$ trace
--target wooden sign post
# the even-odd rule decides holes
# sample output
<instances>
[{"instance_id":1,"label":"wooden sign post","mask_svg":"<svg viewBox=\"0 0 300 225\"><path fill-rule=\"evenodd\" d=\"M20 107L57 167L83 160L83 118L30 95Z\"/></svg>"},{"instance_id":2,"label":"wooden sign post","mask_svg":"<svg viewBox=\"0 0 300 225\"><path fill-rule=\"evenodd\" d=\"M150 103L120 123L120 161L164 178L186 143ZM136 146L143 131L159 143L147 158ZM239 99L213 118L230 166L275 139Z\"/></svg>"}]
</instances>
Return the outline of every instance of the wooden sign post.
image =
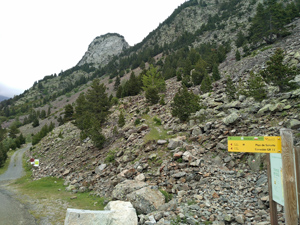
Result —
<instances>
[{"instance_id":1,"label":"wooden sign post","mask_svg":"<svg viewBox=\"0 0 300 225\"><path fill-rule=\"evenodd\" d=\"M284 205L285 215L285 225L294 225L298 224L297 205L297 199L299 204L298 208L300 209L300 148L295 148L295 156L294 154L293 137L292 130L288 129L280 129L280 136L272 136L256 137L252 136L244 137L228 137L228 152L243 152L262 153L281 153L281 155L274 154L270 157L270 154L267 154L268 170L269 199L270 205L270 213L271 225L278 225L277 210L277 203ZM272 188L272 179L274 179L274 194ZM282 186L281 183L281 176L282 178ZM281 168L283 173L281 175ZM282 169L281 167L281 161L282 162ZM282 194L282 188L283 190L283 197ZM270 158L272 158L272 164ZM296 181L298 182L296 187Z\"/></svg>"},{"instance_id":2,"label":"wooden sign post","mask_svg":"<svg viewBox=\"0 0 300 225\"><path fill-rule=\"evenodd\" d=\"M296 174L297 178L296 176L297 182L297 190L298 206L298 215L300 215L300 187L300 147L295 147L295 160Z\"/></svg>"},{"instance_id":3,"label":"wooden sign post","mask_svg":"<svg viewBox=\"0 0 300 225\"><path fill-rule=\"evenodd\" d=\"M268 170L267 174L268 176L268 180L269 198L270 216L271 224L274 225L278 225L277 207L277 203L273 200L272 185L271 173L271 169L270 154L267 154L267 166Z\"/></svg>"},{"instance_id":4,"label":"wooden sign post","mask_svg":"<svg viewBox=\"0 0 300 225\"><path fill-rule=\"evenodd\" d=\"M282 166L283 180L284 198L285 220L285 225L293 225L298 224L297 207L296 184L295 166L294 162L293 145L293 139L292 130L288 129L280 129L280 133L282 140Z\"/></svg>"}]
</instances>

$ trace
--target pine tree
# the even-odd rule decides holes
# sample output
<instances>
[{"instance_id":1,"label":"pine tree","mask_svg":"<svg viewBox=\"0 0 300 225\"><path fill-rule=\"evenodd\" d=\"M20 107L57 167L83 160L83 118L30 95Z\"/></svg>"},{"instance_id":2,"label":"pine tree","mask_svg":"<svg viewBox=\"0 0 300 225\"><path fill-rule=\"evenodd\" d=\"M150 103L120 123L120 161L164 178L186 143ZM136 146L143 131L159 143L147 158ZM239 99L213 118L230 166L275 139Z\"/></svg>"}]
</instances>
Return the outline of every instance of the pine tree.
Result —
<instances>
[{"instance_id":1,"label":"pine tree","mask_svg":"<svg viewBox=\"0 0 300 225\"><path fill-rule=\"evenodd\" d=\"M277 0L265 0L264 5L259 2L256 13L252 21L250 32L250 36L253 43L259 43L264 41L268 44L274 43L277 38L284 36L287 32L284 26L288 21L288 17L286 15L285 9L282 3L278 3Z\"/></svg>"},{"instance_id":2,"label":"pine tree","mask_svg":"<svg viewBox=\"0 0 300 225\"><path fill-rule=\"evenodd\" d=\"M121 86L119 86L116 93L116 97L118 98L122 98L123 96L122 97L123 87Z\"/></svg>"},{"instance_id":3,"label":"pine tree","mask_svg":"<svg viewBox=\"0 0 300 225\"><path fill-rule=\"evenodd\" d=\"M226 83L226 85L225 92L230 102L231 101L234 99L235 99L237 90L233 82L233 81L230 76L227 76Z\"/></svg>"},{"instance_id":4,"label":"pine tree","mask_svg":"<svg viewBox=\"0 0 300 225\"><path fill-rule=\"evenodd\" d=\"M134 96L138 94L140 92L141 88L141 83L140 85L139 81L135 75L133 71L130 76L130 79L128 80L123 88L123 95L122 95L123 97L128 96Z\"/></svg>"},{"instance_id":5,"label":"pine tree","mask_svg":"<svg viewBox=\"0 0 300 225\"><path fill-rule=\"evenodd\" d=\"M212 73L212 77L214 81L217 81L221 79L219 71L218 66L215 62L213 65Z\"/></svg>"},{"instance_id":6,"label":"pine tree","mask_svg":"<svg viewBox=\"0 0 300 225\"><path fill-rule=\"evenodd\" d=\"M203 59L199 59L195 66L195 69L192 74L192 80L194 84L194 85L198 85L201 84L202 81L204 77L208 74L206 69L207 65L207 64Z\"/></svg>"},{"instance_id":7,"label":"pine tree","mask_svg":"<svg viewBox=\"0 0 300 225\"><path fill-rule=\"evenodd\" d=\"M46 117L46 111L44 110L42 110L40 114L40 118L43 119L47 118Z\"/></svg>"},{"instance_id":8,"label":"pine tree","mask_svg":"<svg viewBox=\"0 0 300 225\"><path fill-rule=\"evenodd\" d=\"M255 100L260 101L261 101L266 98L267 94L266 87L262 78L259 74L254 74L254 73L252 70L250 73L250 77L248 81L248 91L247 95L253 97Z\"/></svg>"},{"instance_id":9,"label":"pine tree","mask_svg":"<svg viewBox=\"0 0 300 225\"><path fill-rule=\"evenodd\" d=\"M146 73L142 78L143 88L145 92L149 87L156 87L159 93L165 91L166 86L165 81L162 76L153 65L150 65L150 67L148 71Z\"/></svg>"},{"instance_id":10,"label":"pine tree","mask_svg":"<svg viewBox=\"0 0 300 225\"><path fill-rule=\"evenodd\" d=\"M179 89L179 90L176 94L171 105L172 109L172 114L173 116L177 116L181 121L187 121L191 113L194 113L200 109L200 106L198 102L199 100L198 96L197 96L191 92L189 92L187 88L184 85L183 88Z\"/></svg>"},{"instance_id":11,"label":"pine tree","mask_svg":"<svg viewBox=\"0 0 300 225\"><path fill-rule=\"evenodd\" d=\"M99 122L102 123L104 122L109 113L110 103L106 92L106 88L103 83L102 83L97 79L92 82L91 89L88 89L88 90L86 94L87 107L88 109Z\"/></svg>"},{"instance_id":12,"label":"pine tree","mask_svg":"<svg viewBox=\"0 0 300 225\"><path fill-rule=\"evenodd\" d=\"M242 47L246 40L246 39L242 31L239 31L238 35L237 33L237 39L235 43L237 48L238 48Z\"/></svg>"},{"instance_id":13,"label":"pine tree","mask_svg":"<svg viewBox=\"0 0 300 225\"><path fill-rule=\"evenodd\" d=\"M16 135L20 133L20 131L17 127L16 124L12 124L9 129L9 135L11 138L15 138L18 136Z\"/></svg>"},{"instance_id":14,"label":"pine tree","mask_svg":"<svg viewBox=\"0 0 300 225\"><path fill-rule=\"evenodd\" d=\"M114 90L117 90L120 84L120 78L118 75L115 80L114 86Z\"/></svg>"},{"instance_id":15,"label":"pine tree","mask_svg":"<svg viewBox=\"0 0 300 225\"><path fill-rule=\"evenodd\" d=\"M33 121L32 126L35 127L39 126L39 122L38 118L35 118Z\"/></svg>"},{"instance_id":16,"label":"pine tree","mask_svg":"<svg viewBox=\"0 0 300 225\"><path fill-rule=\"evenodd\" d=\"M6 136L6 129L2 128L2 126L0 123L0 142L4 140Z\"/></svg>"},{"instance_id":17,"label":"pine tree","mask_svg":"<svg viewBox=\"0 0 300 225\"><path fill-rule=\"evenodd\" d=\"M142 80L143 84L143 88L145 92L145 96L148 103L154 104L158 103L159 99L159 92L161 92L165 91L166 86L165 81L161 75L153 65L150 65L150 67L148 71L143 75Z\"/></svg>"},{"instance_id":18,"label":"pine tree","mask_svg":"<svg viewBox=\"0 0 300 225\"><path fill-rule=\"evenodd\" d=\"M73 120L73 116L74 112L73 106L71 104L67 104L64 108L64 122L67 122Z\"/></svg>"},{"instance_id":19,"label":"pine tree","mask_svg":"<svg viewBox=\"0 0 300 225\"><path fill-rule=\"evenodd\" d=\"M145 96L148 103L153 104L154 104L158 103L160 98L158 93L158 89L156 87L152 86L151 86L147 88L145 92Z\"/></svg>"},{"instance_id":20,"label":"pine tree","mask_svg":"<svg viewBox=\"0 0 300 225\"><path fill-rule=\"evenodd\" d=\"M0 168L3 166L7 158L7 153L1 141L0 144Z\"/></svg>"},{"instance_id":21,"label":"pine tree","mask_svg":"<svg viewBox=\"0 0 300 225\"><path fill-rule=\"evenodd\" d=\"M110 106L110 102L106 92L105 86L96 78L92 83L91 87L86 94L81 93L76 101L76 105L75 110L76 110L75 117L76 118L75 122L77 126L81 129L81 138L83 139L87 137L90 137L96 147L101 148L103 147L105 140L105 136L101 133L102 129L101 130L102 125L105 121L109 113Z\"/></svg>"},{"instance_id":22,"label":"pine tree","mask_svg":"<svg viewBox=\"0 0 300 225\"><path fill-rule=\"evenodd\" d=\"M206 93L212 90L212 86L211 85L212 83L210 78L209 75L205 75L201 83L200 90L204 93Z\"/></svg>"},{"instance_id":23,"label":"pine tree","mask_svg":"<svg viewBox=\"0 0 300 225\"><path fill-rule=\"evenodd\" d=\"M118 121L118 125L119 127L123 127L125 124L125 118L123 113L121 110Z\"/></svg>"},{"instance_id":24,"label":"pine tree","mask_svg":"<svg viewBox=\"0 0 300 225\"><path fill-rule=\"evenodd\" d=\"M51 109L52 108L48 107L47 116L48 118L51 114Z\"/></svg>"},{"instance_id":25,"label":"pine tree","mask_svg":"<svg viewBox=\"0 0 300 225\"><path fill-rule=\"evenodd\" d=\"M236 61L240 61L241 57L239 50L237 48L235 55Z\"/></svg>"},{"instance_id":26,"label":"pine tree","mask_svg":"<svg viewBox=\"0 0 300 225\"><path fill-rule=\"evenodd\" d=\"M267 63L267 68L261 71L260 73L267 83L272 84L273 84L279 87L280 91L281 92L290 90L296 87L294 82L290 82L295 76L297 72L296 68L291 68L286 65L283 64L284 54L283 50L279 48L277 48L274 54Z\"/></svg>"}]
</instances>

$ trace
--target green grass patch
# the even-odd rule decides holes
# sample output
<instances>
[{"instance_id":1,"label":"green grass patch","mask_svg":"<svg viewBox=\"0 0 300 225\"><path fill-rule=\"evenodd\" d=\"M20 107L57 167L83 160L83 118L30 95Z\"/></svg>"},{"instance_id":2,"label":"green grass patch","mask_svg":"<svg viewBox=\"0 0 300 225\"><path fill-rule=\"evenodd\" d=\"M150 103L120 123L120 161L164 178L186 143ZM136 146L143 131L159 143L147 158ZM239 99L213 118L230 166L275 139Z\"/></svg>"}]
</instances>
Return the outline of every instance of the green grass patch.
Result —
<instances>
[{"instance_id":1,"label":"green grass patch","mask_svg":"<svg viewBox=\"0 0 300 225\"><path fill-rule=\"evenodd\" d=\"M172 200L173 196L173 195L164 190L160 189L158 190L164 195L165 199L165 201L166 203Z\"/></svg>"},{"instance_id":2,"label":"green grass patch","mask_svg":"<svg viewBox=\"0 0 300 225\"><path fill-rule=\"evenodd\" d=\"M55 223L52 224L63 223L67 208L74 208L88 210L103 210L104 206L105 198L99 197L90 192L78 193L68 192L64 189L67 187L63 185L64 181L63 179L52 177L47 177L37 180L32 179L31 165L25 162L25 157L23 163L25 170L25 176L16 180L13 184L9 184L18 190L18 192L25 196L28 196L32 199L36 199L43 203L43 207L52 207L58 203L56 202L63 202L63 205L56 205L60 209L56 212ZM38 220L42 217L46 216L47 211L45 211L45 216L43 213L32 211L31 214Z\"/></svg>"},{"instance_id":3,"label":"green grass patch","mask_svg":"<svg viewBox=\"0 0 300 225\"><path fill-rule=\"evenodd\" d=\"M157 120L161 121L155 117L152 120L151 117L148 115L143 115L143 119L147 120L144 122L150 127L150 131L144 138L144 142L146 143L153 140L157 140L161 139L165 140L171 138L172 136L167 134L167 131L163 129L163 127L157 123Z\"/></svg>"},{"instance_id":4,"label":"green grass patch","mask_svg":"<svg viewBox=\"0 0 300 225\"><path fill-rule=\"evenodd\" d=\"M7 153L8 157L5 162L3 167L0 168L0 175L5 173L8 168L10 161L10 160L12 156L15 152L16 151L10 151Z\"/></svg>"},{"instance_id":5,"label":"green grass patch","mask_svg":"<svg viewBox=\"0 0 300 225\"><path fill-rule=\"evenodd\" d=\"M22 193L38 199L59 199L68 203L68 207L83 209L96 210L101 210L105 208L103 203L105 199L95 196L88 192L80 193L74 193L65 191L64 180L60 178L50 177L41 178L41 179L33 181L30 172L27 172L25 176L15 181L14 185L15 184ZM71 197L76 197L75 199L71 199Z\"/></svg>"}]
</instances>

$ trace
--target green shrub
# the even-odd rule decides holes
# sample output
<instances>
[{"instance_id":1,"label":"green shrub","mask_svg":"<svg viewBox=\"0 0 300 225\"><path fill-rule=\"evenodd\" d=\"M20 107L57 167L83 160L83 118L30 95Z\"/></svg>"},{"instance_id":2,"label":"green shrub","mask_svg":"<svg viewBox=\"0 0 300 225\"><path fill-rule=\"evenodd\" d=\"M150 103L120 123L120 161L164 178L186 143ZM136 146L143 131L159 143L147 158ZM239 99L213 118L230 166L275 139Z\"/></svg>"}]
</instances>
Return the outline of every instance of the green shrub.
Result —
<instances>
[{"instance_id":1,"label":"green shrub","mask_svg":"<svg viewBox=\"0 0 300 225\"><path fill-rule=\"evenodd\" d=\"M154 116L153 121L154 121L156 125L161 125L161 120L159 118L155 117Z\"/></svg>"},{"instance_id":2,"label":"green shrub","mask_svg":"<svg viewBox=\"0 0 300 225\"><path fill-rule=\"evenodd\" d=\"M113 151L109 151L109 154L108 152L106 159L105 157L105 162L110 163L115 161L115 152Z\"/></svg>"},{"instance_id":3,"label":"green shrub","mask_svg":"<svg viewBox=\"0 0 300 225\"><path fill-rule=\"evenodd\" d=\"M186 87L184 87L180 89L179 90L176 94L171 105L172 109L172 114L173 116L177 116L181 121L187 121L191 113L195 113L197 111L201 108L198 102L199 99L200 98L191 92L190 93Z\"/></svg>"},{"instance_id":4,"label":"green shrub","mask_svg":"<svg viewBox=\"0 0 300 225\"><path fill-rule=\"evenodd\" d=\"M172 200L173 196L173 195L164 190L160 189L158 190L164 195L165 199L165 203L166 203Z\"/></svg>"},{"instance_id":5,"label":"green shrub","mask_svg":"<svg viewBox=\"0 0 300 225\"><path fill-rule=\"evenodd\" d=\"M139 125L141 122L142 121L138 118L137 118L134 123L135 126Z\"/></svg>"}]
</instances>

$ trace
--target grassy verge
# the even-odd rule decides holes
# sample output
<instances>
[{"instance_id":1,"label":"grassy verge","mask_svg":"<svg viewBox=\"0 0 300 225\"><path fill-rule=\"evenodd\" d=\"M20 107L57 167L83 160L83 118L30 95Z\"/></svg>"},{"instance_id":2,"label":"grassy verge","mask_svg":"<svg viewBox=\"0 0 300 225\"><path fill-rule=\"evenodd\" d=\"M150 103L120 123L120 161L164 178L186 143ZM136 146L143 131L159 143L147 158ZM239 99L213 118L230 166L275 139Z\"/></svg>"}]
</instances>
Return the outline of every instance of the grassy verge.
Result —
<instances>
[{"instance_id":1,"label":"grassy verge","mask_svg":"<svg viewBox=\"0 0 300 225\"><path fill-rule=\"evenodd\" d=\"M49 220L53 224L63 224L65 217L67 208L72 208L94 210L103 210L104 206L104 198L97 197L88 192L82 193L74 193L65 191L64 181L65 180L53 177L48 177L33 181L31 177L32 172L30 171L30 167L24 162L26 175L12 183L11 185L18 190L21 196L28 196L26 197L21 197L20 201L31 205L33 204L37 204L30 212L36 219L40 219L45 217L50 218Z\"/></svg>"},{"instance_id":2,"label":"grassy verge","mask_svg":"<svg viewBox=\"0 0 300 225\"><path fill-rule=\"evenodd\" d=\"M10 160L12 156L15 152L16 151L10 151L7 153L8 157L3 167L0 168L0 175L4 173L5 173L8 168L10 161Z\"/></svg>"}]
</instances>

